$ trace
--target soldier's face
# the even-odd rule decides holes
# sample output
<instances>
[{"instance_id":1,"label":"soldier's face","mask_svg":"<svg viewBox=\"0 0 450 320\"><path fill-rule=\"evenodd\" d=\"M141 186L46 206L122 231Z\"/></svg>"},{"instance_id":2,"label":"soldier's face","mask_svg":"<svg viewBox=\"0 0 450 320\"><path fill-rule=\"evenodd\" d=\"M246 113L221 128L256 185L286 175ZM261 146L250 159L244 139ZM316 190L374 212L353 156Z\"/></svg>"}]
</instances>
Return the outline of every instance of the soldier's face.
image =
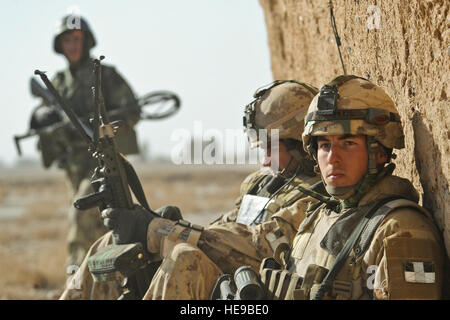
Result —
<instances>
[{"instance_id":1,"label":"soldier's face","mask_svg":"<svg viewBox=\"0 0 450 320\"><path fill-rule=\"evenodd\" d=\"M321 173L326 184L335 187L343 187L352 186L358 183L366 173L368 169L368 155L365 135L329 135L318 137L318 143L317 160Z\"/></svg>"},{"instance_id":2,"label":"soldier's face","mask_svg":"<svg viewBox=\"0 0 450 320\"><path fill-rule=\"evenodd\" d=\"M73 31L62 34L60 38L62 51L71 64L76 63L81 60L83 51L83 44L84 36L83 31L79 30L73 30Z\"/></svg>"},{"instance_id":3,"label":"soldier's face","mask_svg":"<svg viewBox=\"0 0 450 320\"><path fill-rule=\"evenodd\" d=\"M286 150L285 144L281 141L276 145L269 145L265 150L265 155L263 165L265 167L279 168L277 169L281 171L286 168L291 158L291 154ZM290 169L291 168L295 167L294 158L290 165Z\"/></svg>"}]
</instances>

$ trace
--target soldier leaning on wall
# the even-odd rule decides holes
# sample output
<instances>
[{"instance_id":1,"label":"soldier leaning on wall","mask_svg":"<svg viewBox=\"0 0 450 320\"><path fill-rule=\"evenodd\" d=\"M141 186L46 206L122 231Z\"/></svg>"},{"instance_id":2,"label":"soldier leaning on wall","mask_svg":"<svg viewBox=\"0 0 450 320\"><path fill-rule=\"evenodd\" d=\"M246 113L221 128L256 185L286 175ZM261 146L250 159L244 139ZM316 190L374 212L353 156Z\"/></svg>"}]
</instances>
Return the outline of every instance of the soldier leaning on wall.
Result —
<instances>
[{"instance_id":1,"label":"soldier leaning on wall","mask_svg":"<svg viewBox=\"0 0 450 320\"><path fill-rule=\"evenodd\" d=\"M267 290L267 299L441 299L444 281L443 264L445 256L441 235L429 213L418 204L418 194L409 180L392 175L395 165L390 163L393 149L404 148L404 137L399 115L394 103L382 89L365 79L353 76L339 76L322 88L311 104L306 117L303 138L304 147L317 162L330 199L310 206L295 238L288 259L274 268L272 258L267 258L260 267L261 280Z\"/></svg>"}]
</instances>

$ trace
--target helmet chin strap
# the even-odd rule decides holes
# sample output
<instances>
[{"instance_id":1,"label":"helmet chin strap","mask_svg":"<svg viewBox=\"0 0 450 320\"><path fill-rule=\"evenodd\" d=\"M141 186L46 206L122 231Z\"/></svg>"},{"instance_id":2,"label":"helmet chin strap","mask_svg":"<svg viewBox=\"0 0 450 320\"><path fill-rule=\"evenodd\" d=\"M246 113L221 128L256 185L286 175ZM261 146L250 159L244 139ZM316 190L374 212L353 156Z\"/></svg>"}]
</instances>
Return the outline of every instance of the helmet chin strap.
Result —
<instances>
[{"instance_id":1,"label":"helmet chin strap","mask_svg":"<svg viewBox=\"0 0 450 320\"><path fill-rule=\"evenodd\" d=\"M368 171L365 175L357 184L353 186L343 187L334 187L325 185L327 192L334 198L341 200L340 205L338 209L339 211L346 208L356 207L361 199L365 196L372 187L377 184L380 180L386 176L391 175L395 168L395 164L391 163L381 169L375 174L370 174Z\"/></svg>"},{"instance_id":2,"label":"helmet chin strap","mask_svg":"<svg viewBox=\"0 0 450 320\"><path fill-rule=\"evenodd\" d=\"M359 184L352 186L340 187L336 187L328 185L325 184L325 182L324 181L325 186L327 192L335 198L337 199L344 200L350 197L355 193L356 187Z\"/></svg>"},{"instance_id":3,"label":"helmet chin strap","mask_svg":"<svg viewBox=\"0 0 450 320\"><path fill-rule=\"evenodd\" d=\"M290 160L289 158L288 164L279 172L279 175L285 177L285 175L286 174L291 172L293 170L288 170L288 169L294 158L291 154ZM293 173L295 174L297 172ZM286 178L290 178L288 177L286 177ZM298 170L294 170L296 171Z\"/></svg>"}]
</instances>

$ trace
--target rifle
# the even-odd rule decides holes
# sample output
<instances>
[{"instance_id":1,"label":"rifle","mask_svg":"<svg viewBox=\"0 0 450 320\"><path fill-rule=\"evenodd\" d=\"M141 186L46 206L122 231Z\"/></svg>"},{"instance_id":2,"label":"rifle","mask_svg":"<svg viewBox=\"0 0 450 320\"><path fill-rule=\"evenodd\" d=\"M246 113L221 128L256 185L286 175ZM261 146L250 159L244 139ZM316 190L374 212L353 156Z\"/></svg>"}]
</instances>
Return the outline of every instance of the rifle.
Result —
<instances>
[{"instance_id":1,"label":"rifle","mask_svg":"<svg viewBox=\"0 0 450 320\"><path fill-rule=\"evenodd\" d=\"M100 59L94 59L94 71L96 78L95 87L93 88L96 108L93 120L93 133L86 131L81 122L61 97L43 72L36 70L35 74L39 75L58 104L63 110L88 145L88 150L92 157L97 160L98 164L91 179L91 184L95 192L76 200L73 205L82 211L97 206L101 211L109 207L132 209L133 205L131 190L140 204L149 211L151 210L146 200L142 187L134 169L124 156L118 152L115 137L120 121L110 122L105 106L101 89L102 76L101 71L101 60L105 59L101 55ZM115 243L104 248L92 257L93 261L89 265L91 272L98 281L106 281L114 277L116 272L120 273L127 279L121 284L124 291L120 299L137 299L142 297L146 291L150 282L152 274L156 271L157 266L150 264L150 260L141 243L119 245ZM102 254L108 250L107 258Z\"/></svg>"},{"instance_id":2,"label":"rifle","mask_svg":"<svg viewBox=\"0 0 450 320\"><path fill-rule=\"evenodd\" d=\"M166 118L173 115L180 109L181 101L179 97L174 92L164 90L150 92L138 98L136 104L131 105L108 111L108 118L120 117L134 111L138 111L140 120L158 120ZM38 126L33 122L34 118L34 114L38 111L41 106L39 106L33 111L29 129L26 133L12 136L19 156L22 156L22 151L20 145L20 140L35 136L40 136L46 133L50 133L57 129L72 124L57 118L54 123ZM31 78L30 83L30 90L33 96L42 98L45 106L52 108L57 104L57 100L51 91L41 86L35 78ZM81 123L88 123L90 118L81 118ZM145 105L150 107L144 109Z\"/></svg>"}]
</instances>

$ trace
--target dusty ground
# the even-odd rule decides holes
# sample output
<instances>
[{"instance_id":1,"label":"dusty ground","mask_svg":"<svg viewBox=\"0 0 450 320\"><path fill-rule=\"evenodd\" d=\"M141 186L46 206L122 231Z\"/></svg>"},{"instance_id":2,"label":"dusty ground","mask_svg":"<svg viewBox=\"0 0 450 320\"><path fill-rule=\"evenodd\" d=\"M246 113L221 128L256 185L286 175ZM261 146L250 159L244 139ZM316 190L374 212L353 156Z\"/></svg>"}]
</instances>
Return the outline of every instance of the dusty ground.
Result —
<instances>
[{"instance_id":1,"label":"dusty ground","mask_svg":"<svg viewBox=\"0 0 450 320\"><path fill-rule=\"evenodd\" d=\"M67 212L70 200L63 176L58 170L46 171L39 169L19 170L11 169L0 171L0 299L56 299L62 291L66 277L64 266L66 257L65 238L68 229ZM154 208L169 204L176 205L180 208L186 220L204 225L220 214L231 209L235 199L238 195L240 183L255 167L200 166L136 165L135 168L144 187L150 206Z\"/></svg>"}]
</instances>

